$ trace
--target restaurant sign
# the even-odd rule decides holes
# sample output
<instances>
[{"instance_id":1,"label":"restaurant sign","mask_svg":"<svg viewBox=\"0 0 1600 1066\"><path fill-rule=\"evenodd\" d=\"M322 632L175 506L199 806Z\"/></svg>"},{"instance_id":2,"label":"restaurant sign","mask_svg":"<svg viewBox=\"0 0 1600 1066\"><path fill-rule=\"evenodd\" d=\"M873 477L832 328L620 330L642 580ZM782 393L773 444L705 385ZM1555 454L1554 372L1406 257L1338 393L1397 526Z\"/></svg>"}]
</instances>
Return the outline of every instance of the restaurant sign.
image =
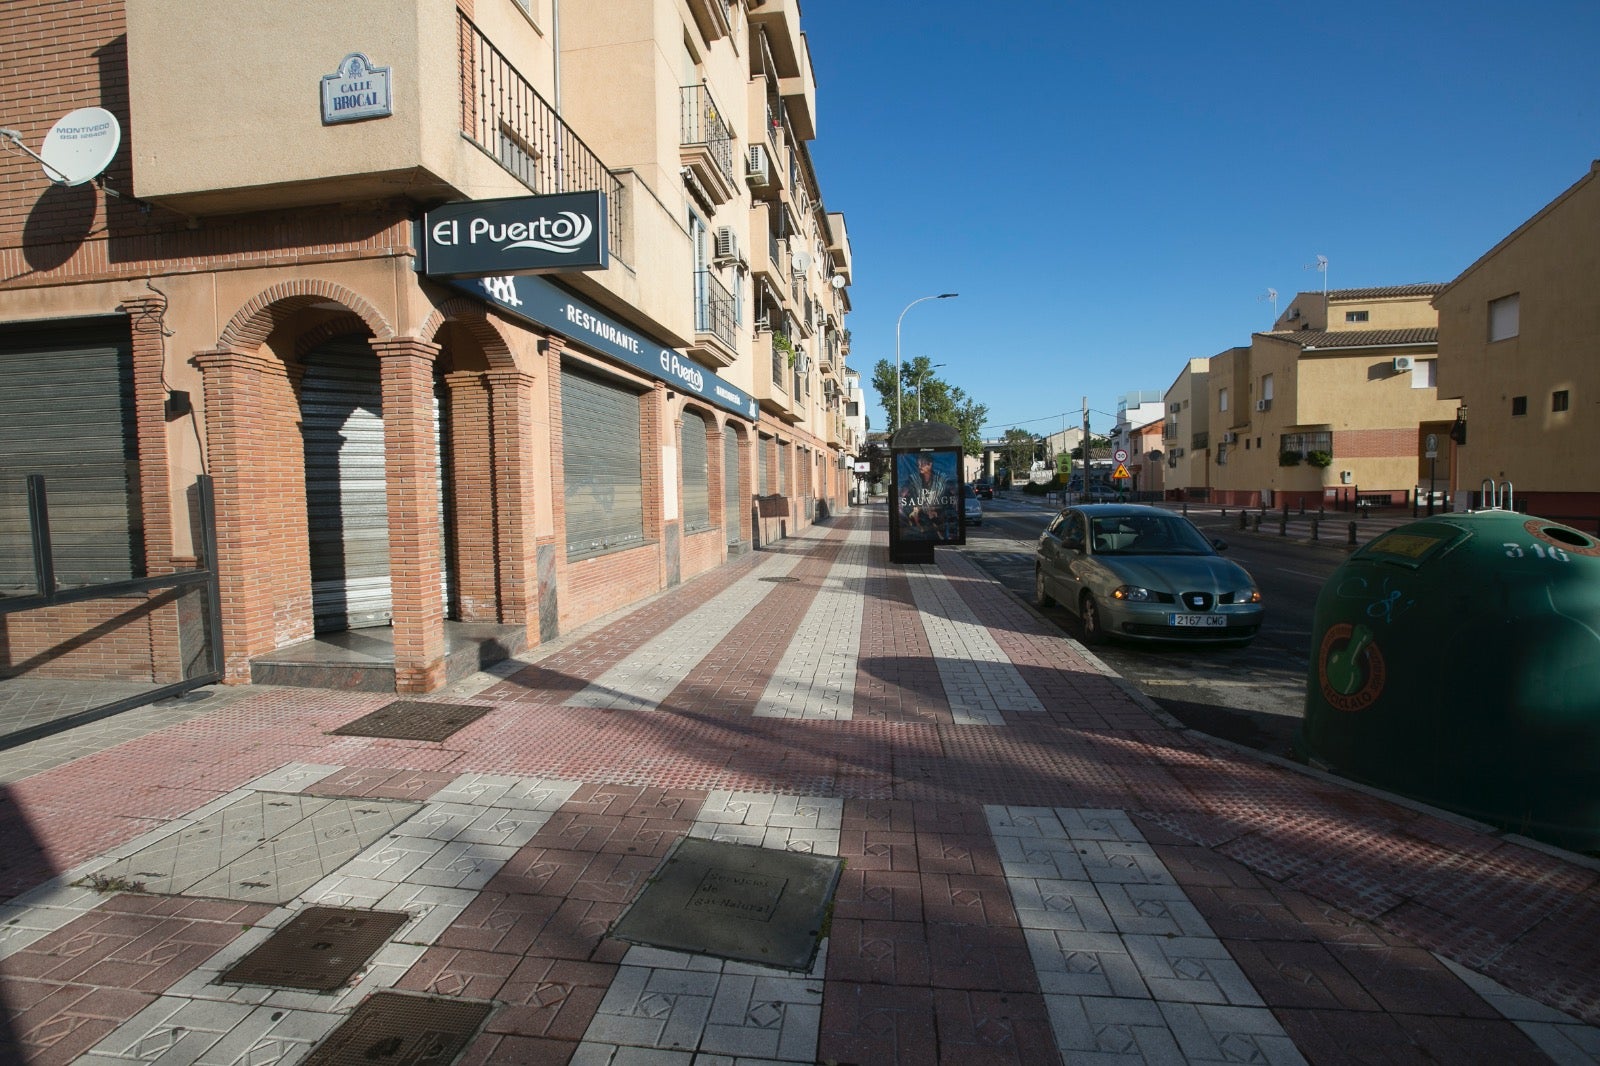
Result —
<instances>
[{"instance_id":1,"label":"restaurant sign","mask_svg":"<svg viewBox=\"0 0 1600 1066\"><path fill-rule=\"evenodd\" d=\"M607 198L599 191L448 203L424 214L419 241L422 273L433 278L470 278L608 268Z\"/></svg>"}]
</instances>

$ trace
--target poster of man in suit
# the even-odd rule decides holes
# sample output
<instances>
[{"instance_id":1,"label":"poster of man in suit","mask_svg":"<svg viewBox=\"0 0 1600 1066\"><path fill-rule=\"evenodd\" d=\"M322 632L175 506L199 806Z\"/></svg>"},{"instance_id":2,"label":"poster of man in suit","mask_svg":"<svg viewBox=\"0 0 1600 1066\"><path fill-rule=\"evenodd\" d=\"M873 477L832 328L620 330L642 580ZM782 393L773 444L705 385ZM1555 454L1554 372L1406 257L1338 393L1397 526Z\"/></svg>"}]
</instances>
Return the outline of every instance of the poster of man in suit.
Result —
<instances>
[{"instance_id":1,"label":"poster of man in suit","mask_svg":"<svg viewBox=\"0 0 1600 1066\"><path fill-rule=\"evenodd\" d=\"M958 452L924 450L913 453L902 453L897 456L896 483L899 535L901 539L948 543L960 542L960 482L957 472Z\"/></svg>"}]
</instances>

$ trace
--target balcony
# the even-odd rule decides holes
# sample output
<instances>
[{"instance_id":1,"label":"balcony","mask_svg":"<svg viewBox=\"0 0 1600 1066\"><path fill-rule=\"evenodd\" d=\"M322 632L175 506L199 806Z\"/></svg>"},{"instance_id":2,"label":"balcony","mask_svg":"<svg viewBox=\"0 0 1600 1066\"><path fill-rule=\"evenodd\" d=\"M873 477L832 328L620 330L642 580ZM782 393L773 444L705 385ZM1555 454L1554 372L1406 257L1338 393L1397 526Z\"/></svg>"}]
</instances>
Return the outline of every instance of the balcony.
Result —
<instances>
[{"instance_id":1,"label":"balcony","mask_svg":"<svg viewBox=\"0 0 1600 1066\"><path fill-rule=\"evenodd\" d=\"M730 33L732 28L732 16L730 0L689 0L689 7L698 28L708 41L715 41Z\"/></svg>"},{"instance_id":2,"label":"balcony","mask_svg":"<svg viewBox=\"0 0 1600 1066\"><path fill-rule=\"evenodd\" d=\"M735 194L737 178L734 166L732 134L708 89L702 84L681 87L681 136L680 159L713 204L719 206L731 200Z\"/></svg>"},{"instance_id":3,"label":"balcony","mask_svg":"<svg viewBox=\"0 0 1600 1066\"><path fill-rule=\"evenodd\" d=\"M787 353L776 344L774 332L768 330L761 330L757 332L754 348L758 362L755 369L752 393L762 410L790 423L798 421L788 385L790 374ZM770 372L763 372L759 362L762 353L767 353L770 359Z\"/></svg>"},{"instance_id":4,"label":"balcony","mask_svg":"<svg viewBox=\"0 0 1600 1066\"><path fill-rule=\"evenodd\" d=\"M852 253L844 213L828 212L825 217L826 225L825 237L827 250L832 260L834 273L843 276L848 285L852 279Z\"/></svg>"},{"instance_id":5,"label":"balcony","mask_svg":"<svg viewBox=\"0 0 1600 1066\"><path fill-rule=\"evenodd\" d=\"M695 271L694 280L695 341L687 351L691 357L716 369L731 365L738 357L734 299L731 294L712 270Z\"/></svg>"}]
</instances>

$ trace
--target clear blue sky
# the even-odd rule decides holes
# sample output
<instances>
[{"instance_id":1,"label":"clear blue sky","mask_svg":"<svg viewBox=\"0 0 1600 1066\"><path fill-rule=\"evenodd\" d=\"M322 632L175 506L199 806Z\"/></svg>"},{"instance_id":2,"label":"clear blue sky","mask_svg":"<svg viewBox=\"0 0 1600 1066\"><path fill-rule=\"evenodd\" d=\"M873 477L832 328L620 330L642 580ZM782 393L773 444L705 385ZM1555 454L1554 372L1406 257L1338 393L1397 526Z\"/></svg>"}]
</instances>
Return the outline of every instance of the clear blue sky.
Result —
<instances>
[{"instance_id":1,"label":"clear blue sky","mask_svg":"<svg viewBox=\"0 0 1600 1066\"><path fill-rule=\"evenodd\" d=\"M1015 424L1042 434L1077 424L1087 395L1096 432L1111 427L1119 394L1168 387L1189 358L1214 355L1272 324L1268 288L1278 290L1280 310L1295 292L1322 289L1314 259L1326 255L1331 289L1449 281L1587 172L1600 153L1600 0L1536 0L1510 5L1474 0L1345 0L1336 4L1064 1L980 4L950 0L804 0L802 14L818 82L815 160L827 209L846 214L854 261L851 364L868 381L877 359L894 359L896 319L912 299L953 290L960 298L919 304L903 318L901 354L948 364L938 375L989 407L988 436ZM876 403L869 405L874 430L887 424Z\"/></svg>"}]
</instances>

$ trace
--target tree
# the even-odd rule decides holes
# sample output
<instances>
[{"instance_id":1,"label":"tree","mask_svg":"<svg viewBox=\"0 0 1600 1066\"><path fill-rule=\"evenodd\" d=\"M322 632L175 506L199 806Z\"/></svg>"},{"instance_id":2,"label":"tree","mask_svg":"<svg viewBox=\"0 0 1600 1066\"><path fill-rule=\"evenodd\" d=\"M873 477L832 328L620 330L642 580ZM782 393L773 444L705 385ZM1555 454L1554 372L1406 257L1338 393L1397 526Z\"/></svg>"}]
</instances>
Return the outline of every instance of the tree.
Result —
<instances>
[{"instance_id":1,"label":"tree","mask_svg":"<svg viewBox=\"0 0 1600 1066\"><path fill-rule=\"evenodd\" d=\"M1013 481L1025 479L1033 461L1038 445L1038 438L1027 431L1019 428L1011 428L1006 431L1001 446L1001 453L1005 460Z\"/></svg>"},{"instance_id":2,"label":"tree","mask_svg":"<svg viewBox=\"0 0 1600 1066\"><path fill-rule=\"evenodd\" d=\"M901 426L895 423L896 400L899 396L903 423L908 424L917 420L919 408L921 420L945 423L957 429L961 436L963 451L970 456L981 455L983 448L981 429L987 418L987 407L972 400L961 388L951 386L933 373L933 366L929 358L920 356L901 364L900 388L897 394L894 365L887 360L880 360L873 369L872 384L887 415L887 434L890 438Z\"/></svg>"}]
</instances>

